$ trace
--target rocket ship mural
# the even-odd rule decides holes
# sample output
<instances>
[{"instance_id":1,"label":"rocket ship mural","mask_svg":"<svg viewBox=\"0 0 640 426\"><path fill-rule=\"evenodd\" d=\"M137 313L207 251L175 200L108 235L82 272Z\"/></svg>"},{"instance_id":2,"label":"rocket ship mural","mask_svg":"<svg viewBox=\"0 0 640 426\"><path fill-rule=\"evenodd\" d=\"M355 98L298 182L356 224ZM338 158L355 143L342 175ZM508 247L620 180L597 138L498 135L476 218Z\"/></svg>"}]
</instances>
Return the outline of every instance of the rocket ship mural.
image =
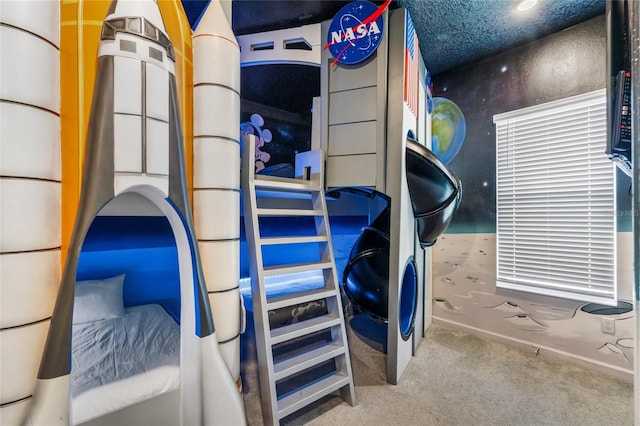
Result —
<instances>
[{"instance_id":1,"label":"rocket ship mural","mask_svg":"<svg viewBox=\"0 0 640 426\"><path fill-rule=\"evenodd\" d=\"M233 377L241 389L240 372L241 297L239 289L240 269L240 49L219 0L212 0L204 11L193 34L194 80L194 216L196 231L221 351Z\"/></svg>"},{"instance_id":2,"label":"rocket ship mural","mask_svg":"<svg viewBox=\"0 0 640 426\"><path fill-rule=\"evenodd\" d=\"M167 35L158 4L154 0L130 1L113 0L102 26L97 62L97 72L86 142L85 161L79 207L37 379L34 396L25 424L121 424L131 420L143 424L245 424L242 398L220 352L192 218L187 189L181 125L178 110L173 47ZM76 337L87 330L87 323L102 324L114 320L119 324L112 341L119 342L117 336L132 335L136 328L126 329L130 317L139 315L142 304L161 305L160 311L176 331L177 386L166 385L160 390L152 390L138 401L125 402L121 408L82 419L75 418L69 390L78 382L77 371L84 363ZM155 259L150 263L161 271L175 263L175 271L159 274L163 279L148 279L131 269L137 263L150 262L142 256L131 261L135 253L144 253L151 241L168 240L172 250L167 263ZM102 296L95 291L122 294L123 305L94 321L79 322L84 315L95 316L99 309L84 306L84 301ZM141 235L147 239L143 248L126 246L127 251L104 262L92 262L89 249L114 251ZM138 376L152 377L153 371L134 372L131 377L119 377L106 387L122 380L130 390L144 387ZM142 357L152 357L172 346L162 341L145 352ZM129 362L131 354L119 355L95 354L124 369L117 356ZM99 230L109 223L120 223L126 235L119 237L117 229ZM144 235L164 228L169 236ZM151 335L150 325L134 325ZM159 364L158 370L169 371L170 367ZM159 330L154 336L165 336L166 330ZM136 343L124 340L124 347Z\"/></svg>"}]
</instances>

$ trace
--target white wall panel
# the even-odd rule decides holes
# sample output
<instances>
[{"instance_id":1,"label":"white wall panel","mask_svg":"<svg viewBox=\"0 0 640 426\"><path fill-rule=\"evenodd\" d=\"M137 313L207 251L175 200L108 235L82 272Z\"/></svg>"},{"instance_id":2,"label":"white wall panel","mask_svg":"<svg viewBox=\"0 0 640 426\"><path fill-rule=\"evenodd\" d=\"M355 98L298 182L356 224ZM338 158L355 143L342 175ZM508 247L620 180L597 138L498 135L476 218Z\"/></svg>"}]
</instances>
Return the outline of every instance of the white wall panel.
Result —
<instances>
[{"instance_id":1,"label":"white wall panel","mask_svg":"<svg viewBox=\"0 0 640 426\"><path fill-rule=\"evenodd\" d=\"M53 182L20 179L2 178L0 182L0 252L10 252L47 249L61 246L61 239L60 223L61 219L61 189L59 183Z\"/></svg>"},{"instance_id":2,"label":"white wall panel","mask_svg":"<svg viewBox=\"0 0 640 426\"><path fill-rule=\"evenodd\" d=\"M140 173L142 170L142 138L141 117L135 116L115 114L114 117L114 168L116 172L131 172Z\"/></svg>"},{"instance_id":3,"label":"white wall panel","mask_svg":"<svg viewBox=\"0 0 640 426\"><path fill-rule=\"evenodd\" d=\"M196 232L200 240L239 238L240 230L240 217L238 213L240 198L240 194L236 191L202 190L194 191L194 217Z\"/></svg>"},{"instance_id":4,"label":"white wall panel","mask_svg":"<svg viewBox=\"0 0 640 426\"><path fill-rule=\"evenodd\" d=\"M194 188L205 188L209 187L234 189L240 187L240 173L235 171L240 170L240 146L237 142L227 139L205 137L194 139Z\"/></svg>"},{"instance_id":5,"label":"white wall panel","mask_svg":"<svg viewBox=\"0 0 640 426\"><path fill-rule=\"evenodd\" d=\"M0 254L0 302L0 328L12 327L41 320L51 316L56 298L61 270L61 258L60 249L48 251Z\"/></svg>"},{"instance_id":6,"label":"white wall panel","mask_svg":"<svg viewBox=\"0 0 640 426\"><path fill-rule=\"evenodd\" d=\"M44 321L36 324L0 331L0 352L2 363L0 371L0 403L11 402L32 395L35 387L37 373L50 321Z\"/></svg>"},{"instance_id":7,"label":"white wall panel","mask_svg":"<svg viewBox=\"0 0 640 426\"><path fill-rule=\"evenodd\" d=\"M146 63L146 116L165 121L169 121L169 75L167 71L150 63Z\"/></svg>"},{"instance_id":8,"label":"white wall panel","mask_svg":"<svg viewBox=\"0 0 640 426\"><path fill-rule=\"evenodd\" d=\"M334 93L330 94L329 107L329 125L377 120L377 91L375 86L366 88Z\"/></svg>"},{"instance_id":9,"label":"white wall panel","mask_svg":"<svg viewBox=\"0 0 640 426\"><path fill-rule=\"evenodd\" d=\"M356 72L351 68L335 67L331 67L332 76L329 80L329 91L333 93L334 92L349 90L377 85L378 71L378 54L376 53L371 61L364 64L359 64Z\"/></svg>"},{"instance_id":10,"label":"white wall panel","mask_svg":"<svg viewBox=\"0 0 640 426\"><path fill-rule=\"evenodd\" d=\"M238 67L231 70L227 62L219 60L220 57L229 58L233 58L233 63L240 63L240 52L235 42L220 36L203 36L195 39L193 43L194 70L193 79L194 85L205 83L213 83L229 87L238 91L240 88L240 68ZM212 55L211 52L216 52L218 55Z\"/></svg>"},{"instance_id":11,"label":"white wall panel","mask_svg":"<svg viewBox=\"0 0 640 426\"><path fill-rule=\"evenodd\" d=\"M199 242L199 249L203 260L202 265L206 283L209 291L215 291L231 289L238 286L240 265L239 263L240 241L237 240L221 241L203 241Z\"/></svg>"},{"instance_id":12,"label":"white wall panel","mask_svg":"<svg viewBox=\"0 0 640 426\"><path fill-rule=\"evenodd\" d=\"M142 99L140 94L142 93L142 64L140 60L132 59L119 56L114 56L114 111L118 113L124 113L141 115L142 111Z\"/></svg>"},{"instance_id":13,"label":"white wall panel","mask_svg":"<svg viewBox=\"0 0 640 426\"><path fill-rule=\"evenodd\" d=\"M240 360L241 356L240 345L240 335L237 338L227 342L218 345L220 353L226 364L231 372L237 372L237 377L234 377L240 379Z\"/></svg>"},{"instance_id":14,"label":"white wall panel","mask_svg":"<svg viewBox=\"0 0 640 426\"><path fill-rule=\"evenodd\" d=\"M49 41L59 47L60 40L59 33L59 2L55 1L15 1L2 1L0 9L0 22L24 29L37 35Z\"/></svg>"},{"instance_id":15,"label":"white wall panel","mask_svg":"<svg viewBox=\"0 0 640 426\"><path fill-rule=\"evenodd\" d=\"M169 127L168 123L147 118L147 146L146 150L147 162L147 173L169 175Z\"/></svg>"},{"instance_id":16,"label":"white wall panel","mask_svg":"<svg viewBox=\"0 0 640 426\"><path fill-rule=\"evenodd\" d=\"M35 177L44 179L61 180L60 135L59 117L52 113L25 105L9 103L0 103L0 115L1 119L0 132L0 168L3 176L28 177ZM28 123L37 123L37 125L24 125Z\"/></svg>"},{"instance_id":17,"label":"white wall panel","mask_svg":"<svg viewBox=\"0 0 640 426\"><path fill-rule=\"evenodd\" d=\"M23 400L0 407L0 418L2 426L18 426L22 424L22 422L26 415L28 410L31 405L32 397L27 399Z\"/></svg>"},{"instance_id":18,"label":"white wall panel","mask_svg":"<svg viewBox=\"0 0 640 426\"><path fill-rule=\"evenodd\" d=\"M226 341L235 337L239 332L240 304L240 294L238 289L224 292L209 294L209 298L216 327L216 334L218 341Z\"/></svg>"},{"instance_id":19,"label":"white wall panel","mask_svg":"<svg viewBox=\"0 0 640 426\"><path fill-rule=\"evenodd\" d=\"M234 140L239 140L239 134L240 96L236 93L226 88L217 86L203 86L194 91L194 105L199 106L194 109L194 135L216 136L230 138ZM230 126L230 123L238 123L238 126ZM208 103L212 100L216 101L212 104ZM219 106L224 104L224 108Z\"/></svg>"},{"instance_id":20,"label":"white wall panel","mask_svg":"<svg viewBox=\"0 0 640 426\"><path fill-rule=\"evenodd\" d=\"M329 126L329 139L328 156L356 154L371 153L376 153L377 145L377 140L376 135L377 125L377 121L367 121L365 122L351 123Z\"/></svg>"},{"instance_id":21,"label":"white wall panel","mask_svg":"<svg viewBox=\"0 0 640 426\"><path fill-rule=\"evenodd\" d=\"M8 100L38 106L59 113L60 108L59 93L60 80L59 67L46 65L59 63L59 51L53 46L39 38L26 32L0 25L0 49L3 58L11 58L11 60L3 60L1 65L0 82L0 99Z\"/></svg>"},{"instance_id":22,"label":"white wall panel","mask_svg":"<svg viewBox=\"0 0 640 426\"><path fill-rule=\"evenodd\" d=\"M332 157L327 157L327 187L350 186L365 186L374 187L376 184L376 154L370 154L368 155L356 155Z\"/></svg>"}]
</instances>

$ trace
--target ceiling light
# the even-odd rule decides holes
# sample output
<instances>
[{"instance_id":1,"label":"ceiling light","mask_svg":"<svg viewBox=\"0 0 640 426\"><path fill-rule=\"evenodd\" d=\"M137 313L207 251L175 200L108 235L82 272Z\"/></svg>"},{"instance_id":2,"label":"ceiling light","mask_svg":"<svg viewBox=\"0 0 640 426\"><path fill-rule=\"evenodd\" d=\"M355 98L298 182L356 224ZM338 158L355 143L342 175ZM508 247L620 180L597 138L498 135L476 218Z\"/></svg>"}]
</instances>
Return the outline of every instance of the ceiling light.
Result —
<instances>
[{"instance_id":1,"label":"ceiling light","mask_svg":"<svg viewBox=\"0 0 640 426\"><path fill-rule=\"evenodd\" d=\"M513 7L520 11L524 11L528 10L532 8L537 4L537 0L516 0Z\"/></svg>"}]
</instances>

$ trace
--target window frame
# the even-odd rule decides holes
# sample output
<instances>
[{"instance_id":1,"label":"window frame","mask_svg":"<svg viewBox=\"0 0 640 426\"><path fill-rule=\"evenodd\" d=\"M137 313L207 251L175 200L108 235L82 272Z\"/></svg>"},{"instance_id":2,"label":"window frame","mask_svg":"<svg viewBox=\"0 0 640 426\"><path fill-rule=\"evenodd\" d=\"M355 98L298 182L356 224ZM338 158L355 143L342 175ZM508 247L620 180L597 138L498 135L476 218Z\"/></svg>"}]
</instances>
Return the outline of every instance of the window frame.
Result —
<instances>
[{"instance_id":1,"label":"window frame","mask_svg":"<svg viewBox=\"0 0 640 426\"><path fill-rule=\"evenodd\" d=\"M607 138L606 90L602 89L550 102L494 115L493 120L496 132L496 287L562 298L612 305L617 304L616 201L616 180L615 165L605 153ZM584 169L592 170L595 178L587 180L581 179ZM570 154L575 157L573 163L561 158ZM542 221L543 208L547 208L546 222ZM586 232L580 229L581 223L590 228ZM583 151L581 141L587 142ZM518 166L522 172L516 177ZM536 135L544 130L545 136ZM547 191L539 190L546 185Z\"/></svg>"}]
</instances>

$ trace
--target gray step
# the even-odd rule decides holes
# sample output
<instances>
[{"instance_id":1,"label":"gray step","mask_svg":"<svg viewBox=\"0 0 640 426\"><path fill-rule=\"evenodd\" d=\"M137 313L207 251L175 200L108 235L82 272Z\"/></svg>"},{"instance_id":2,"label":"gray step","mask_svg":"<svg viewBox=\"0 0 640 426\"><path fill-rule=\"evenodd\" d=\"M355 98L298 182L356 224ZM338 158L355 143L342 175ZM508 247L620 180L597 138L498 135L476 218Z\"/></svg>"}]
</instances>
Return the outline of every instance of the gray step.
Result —
<instances>
[{"instance_id":1,"label":"gray step","mask_svg":"<svg viewBox=\"0 0 640 426\"><path fill-rule=\"evenodd\" d=\"M339 315L330 314L326 314L320 316L274 329L271 330L271 336L270 341L271 345L275 345L284 342L338 325L340 325L341 321Z\"/></svg>"},{"instance_id":2,"label":"gray step","mask_svg":"<svg viewBox=\"0 0 640 426\"><path fill-rule=\"evenodd\" d=\"M256 175L254 179L254 185L256 188L275 189L280 189L298 191L316 191L320 189L319 181L310 181L299 179L287 178L263 175Z\"/></svg>"},{"instance_id":3,"label":"gray step","mask_svg":"<svg viewBox=\"0 0 640 426\"><path fill-rule=\"evenodd\" d=\"M320 209L316 210L310 209L278 209L260 208L256 208L256 216L282 216L280 217L289 216L324 216L324 210Z\"/></svg>"},{"instance_id":4,"label":"gray step","mask_svg":"<svg viewBox=\"0 0 640 426\"><path fill-rule=\"evenodd\" d=\"M274 364L274 380L278 381L311 367L318 365L326 361L337 357L345 353L344 345L333 342L297 355L278 362Z\"/></svg>"},{"instance_id":5,"label":"gray step","mask_svg":"<svg viewBox=\"0 0 640 426\"><path fill-rule=\"evenodd\" d=\"M267 187L259 187L255 189L255 193L256 199L262 199L275 198L280 199L287 198L285 199L306 200L312 200L314 195L319 191L315 190L303 191L295 191L279 189L274 189Z\"/></svg>"},{"instance_id":6,"label":"gray step","mask_svg":"<svg viewBox=\"0 0 640 426\"><path fill-rule=\"evenodd\" d=\"M328 269L333 267L333 262L329 261L319 262L297 263L293 264L272 266L268 267L264 267L264 276L270 276L303 272L315 271L319 270Z\"/></svg>"},{"instance_id":7,"label":"gray step","mask_svg":"<svg viewBox=\"0 0 640 426\"><path fill-rule=\"evenodd\" d=\"M350 384L350 377L337 371L335 373L287 395L286 397L279 399L277 403L278 409L278 418L281 419L332 392Z\"/></svg>"},{"instance_id":8,"label":"gray step","mask_svg":"<svg viewBox=\"0 0 640 426\"><path fill-rule=\"evenodd\" d=\"M295 293L292 293L274 297L271 298L267 297L267 305L266 303L267 310L273 310L281 308L305 303L318 300L325 299L329 297L336 297L337 289L320 288L318 289L308 290Z\"/></svg>"},{"instance_id":9,"label":"gray step","mask_svg":"<svg viewBox=\"0 0 640 426\"><path fill-rule=\"evenodd\" d=\"M325 235L317 235L313 236L302 236L280 237L275 237L261 238L258 243L262 245L273 245L296 244L307 243L328 242L328 237Z\"/></svg>"}]
</instances>

